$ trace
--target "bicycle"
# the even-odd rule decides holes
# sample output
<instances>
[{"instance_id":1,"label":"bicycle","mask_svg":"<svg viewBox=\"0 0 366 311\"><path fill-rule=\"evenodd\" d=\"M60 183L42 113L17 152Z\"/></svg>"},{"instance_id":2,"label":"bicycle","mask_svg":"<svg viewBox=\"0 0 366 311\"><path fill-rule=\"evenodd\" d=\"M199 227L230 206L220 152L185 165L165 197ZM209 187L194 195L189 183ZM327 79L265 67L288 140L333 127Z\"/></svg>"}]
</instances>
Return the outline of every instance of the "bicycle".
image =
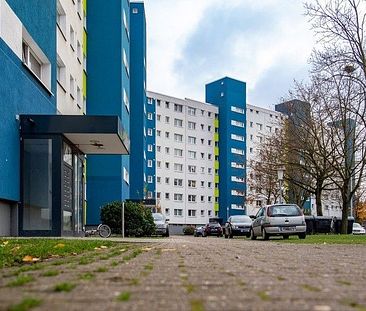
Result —
<instances>
[{"instance_id":1,"label":"bicycle","mask_svg":"<svg viewBox=\"0 0 366 311\"><path fill-rule=\"evenodd\" d=\"M99 236L103 238L107 238L110 237L111 233L111 229L108 225L104 224L99 224L97 228L98 229L86 230L85 231L85 236L87 237L93 235L99 234Z\"/></svg>"}]
</instances>

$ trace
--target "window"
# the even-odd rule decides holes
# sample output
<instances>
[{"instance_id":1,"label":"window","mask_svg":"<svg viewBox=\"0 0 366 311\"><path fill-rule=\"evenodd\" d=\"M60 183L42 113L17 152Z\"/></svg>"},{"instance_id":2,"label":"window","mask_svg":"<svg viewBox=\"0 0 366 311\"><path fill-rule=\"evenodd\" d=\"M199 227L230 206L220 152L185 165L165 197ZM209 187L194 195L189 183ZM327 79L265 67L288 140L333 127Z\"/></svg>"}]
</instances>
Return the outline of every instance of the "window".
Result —
<instances>
[{"instance_id":1,"label":"window","mask_svg":"<svg viewBox=\"0 0 366 311\"><path fill-rule=\"evenodd\" d=\"M152 176L148 176L148 180L147 178L148 182L149 183L153 183L153 177Z\"/></svg>"},{"instance_id":2,"label":"window","mask_svg":"<svg viewBox=\"0 0 366 311\"><path fill-rule=\"evenodd\" d=\"M168 109L169 109L170 103L168 102L165 103L165 108Z\"/></svg>"},{"instance_id":3,"label":"window","mask_svg":"<svg viewBox=\"0 0 366 311\"><path fill-rule=\"evenodd\" d=\"M70 44L71 48L75 51L75 32L72 26L70 24L70 36L69 41L70 39Z\"/></svg>"},{"instance_id":4,"label":"window","mask_svg":"<svg viewBox=\"0 0 366 311\"><path fill-rule=\"evenodd\" d=\"M208 174L212 174L212 168L208 168Z\"/></svg>"},{"instance_id":5,"label":"window","mask_svg":"<svg viewBox=\"0 0 366 311\"><path fill-rule=\"evenodd\" d=\"M178 112L182 112L183 110L183 106L179 104L174 104L174 111Z\"/></svg>"},{"instance_id":6,"label":"window","mask_svg":"<svg viewBox=\"0 0 366 311\"><path fill-rule=\"evenodd\" d=\"M191 173L196 173L196 166L190 165L188 165L188 172Z\"/></svg>"},{"instance_id":7,"label":"window","mask_svg":"<svg viewBox=\"0 0 366 311\"><path fill-rule=\"evenodd\" d=\"M233 148L231 148L231 153L240 155L244 155L245 153L245 151L241 149Z\"/></svg>"},{"instance_id":8,"label":"window","mask_svg":"<svg viewBox=\"0 0 366 311\"><path fill-rule=\"evenodd\" d=\"M130 106L129 99L127 95L127 93L124 87L123 89L123 99L125 106L128 112L129 110L130 112Z\"/></svg>"},{"instance_id":9,"label":"window","mask_svg":"<svg viewBox=\"0 0 366 311\"><path fill-rule=\"evenodd\" d=\"M66 92L66 74L65 65L64 63L59 56L58 54L57 56L57 81L62 87L65 92Z\"/></svg>"},{"instance_id":10,"label":"window","mask_svg":"<svg viewBox=\"0 0 366 311\"><path fill-rule=\"evenodd\" d=\"M129 38L129 31L127 19L126 14L124 9L123 12L123 21L126 33Z\"/></svg>"},{"instance_id":11,"label":"window","mask_svg":"<svg viewBox=\"0 0 366 311\"><path fill-rule=\"evenodd\" d=\"M178 172L182 172L183 170L183 164L175 163L174 166L174 170Z\"/></svg>"},{"instance_id":12,"label":"window","mask_svg":"<svg viewBox=\"0 0 366 311\"><path fill-rule=\"evenodd\" d=\"M169 132L165 132L165 138L169 139L170 135L170 133Z\"/></svg>"},{"instance_id":13,"label":"window","mask_svg":"<svg viewBox=\"0 0 366 311\"><path fill-rule=\"evenodd\" d=\"M165 153L168 154L170 153L170 148L169 147L165 147Z\"/></svg>"},{"instance_id":14,"label":"window","mask_svg":"<svg viewBox=\"0 0 366 311\"><path fill-rule=\"evenodd\" d=\"M148 136L153 136L153 132L151 128L148 128Z\"/></svg>"},{"instance_id":15,"label":"window","mask_svg":"<svg viewBox=\"0 0 366 311\"><path fill-rule=\"evenodd\" d=\"M123 168L123 178L126 183L129 184L129 174L128 170L124 167Z\"/></svg>"},{"instance_id":16,"label":"window","mask_svg":"<svg viewBox=\"0 0 366 311\"><path fill-rule=\"evenodd\" d=\"M201 173L204 173L205 171L205 167L201 167L200 169Z\"/></svg>"},{"instance_id":17,"label":"window","mask_svg":"<svg viewBox=\"0 0 366 311\"><path fill-rule=\"evenodd\" d=\"M188 143L191 144L196 144L196 137L190 136L188 136Z\"/></svg>"},{"instance_id":18,"label":"window","mask_svg":"<svg viewBox=\"0 0 366 311\"><path fill-rule=\"evenodd\" d=\"M65 40L66 40L66 14L59 0L57 2L57 20L56 20L58 28L61 32Z\"/></svg>"},{"instance_id":19,"label":"window","mask_svg":"<svg viewBox=\"0 0 366 311\"><path fill-rule=\"evenodd\" d=\"M188 195L188 202L196 202L196 195Z\"/></svg>"},{"instance_id":20,"label":"window","mask_svg":"<svg viewBox=\"0 0 366 311\"><path fill-rule=\"evenodd\" d=\"M205 211L203 210L201 210L201 216L203 217L205 215Z\"/></svg>"},{"instance_id":21,"label":"window","mask_svg":"<svg viewBox=\"0 0 366 311\"><path fill-rule=\"evenodd\" d=\"M201 129L203 132L204 128L204 124L201 124Z\"/></svg>"},{"instance_id":22,"label":"window","mask_svg":"<svg viewBox=\"0 0 366 311\"><path fill-rule=\"evenodd\" d=\"M196 188L196 180L188 180L188 187L192 188Z\"/></svg>"},{"instance_id":23,"label":"window","mask_svg":"<svg viewBox=\"0 0 366 311\"><path fill-rule=\"evenodd\" d=\"M201 152L201 159L204 159L205 158L205 154Z\"/></svg>"},{"instance_id":24,"label":"window","mask_svg":"<svg viewBox=\"0 0 366 311\"><path fill-rule=\"evenodd\" d=\"M253 148L251 146L249 150L251 154L252 152L253 154Z\"/></svg>"},{"instance_id":25,"label":"window","mask_svg":"<svg viewBox=\"0 0 366 311\"><path fill-rule=\"evenodd\" d=\"M182 157L183 155L183 150L181 149L174 149L174 155L178 157Z\"/></svg>"},{"instance_id":26,"label":"window","mask_svg":"<svg viewBox=\"0 0 366 311\"><path fill-rule=\"evenodd\" d=\"M168 216L170 215L170 210L171 209L167 208L165 210L165 215Z\"/></svg>"},{"instance_id":27,"label":"window","mask_svg":"<svg viewBox=\"0 0 366 311\"><path fill-rule=\"evenodd\" d=\"M243 136L238 135L234 134L231 134L231 139L239 141L243 141L243 142L245 141L245 137Z\"/></svg>"},{"instance_id":28,"label":"window","mask_svg":"<svg viewBox=\"0 0 366 311\"><path fill-rule=\"evenodd\" d=\"M251 120L250 122L250 126L252 129L253 125L253 122Z\"/></svg>"},{"instance_id":29,"label":"window","mask_svg":"<svg viewBox=\"0 0 366 311\"><path fill-rule=\"evenodd\" d=\"M231 190L231 195L236 196L240 196L244 197L245 196L245 192L240 190Z\"/></svg>"},{"instance_id":30,"label":"window","mask_svg":"<svg viewBox=\"0 0 366 311\"><path fill-rule=\"evenodd\" d=\"M205 201L205 197L206 196L202 195L199 197L201 198L201 202L204 202Z\"/></svg>"},{"instance_id":31,"label":"window","mask_svg":"<svg viewBox=\"0 0 366 311\"><path fill-rule=\"evenodd\" d=\"M153 114L149 112L147 115L148 120L153 120Z\"/></svg>"},{"instance_id":32,"label":"window","mask_svg":"<svg viewBox=\"0 0 366 311\"><path fill-rule=\"evenodd\" d=\"M201 187L204 187L204 181L201 181Z\"/></svg>"},{"instance_id":33,"label":"window","mask_svg":"<svg viewBox=\"0 0 366 311\"><path fill-rule=\"evenodd\" d=\"M191 130L195 130L196 128L196 123L194 122L189 121L188 124L188 128Z\"/></svg>"},{"instance_id":34,"label":"window","mask_svg":"<svg viewBox=\"0 0 366 311\"><path fill-rule=\"evenodd\" d=\"M157 168L161 168L161 161L157 161Z\"/></svg>"},{"instance_id":35,"label":"window","mask_svg":"<svg viewBox=\"0 0 366 311\"><path fill-rule=\"evenodd\" d=\"M270 126L266 126L266 128L268 132L272 132L272 127Z\"/></svg>"},{"instance_id":36,"label":"window","mask_svg":"<svg viewBox=\"0 0 366 311\"><path fill-rule=\"evenodd\" d=\"M152 160L148 160L147 165L148 167L152 167Z\"/></svg>"},{"instance_id":37,"label":"window","mask_svg":"<svg viewBox=\"0 0 366 311\"><path fill-rule=\"evenodd\" d=\"M209 126L208 127L208 131L211 132L211 128L213 127Z\"/></svg>"},{"instance_id":38,"label":"window","mask_svg":"<svg viewBox=\"0 0 366 311\"><path fill-rule=\"evenodd\" d=\"M257 140L261 143L263 139L263 137L261 136L257 136Z\"/></svg>"},{"instance_id":39,"label":"window","mask_svg":"<svg viewBox=\"0 0 366 311\"><path fill-rule=\"evenodd\" d=\"M77 87L76 99L78 107L81 109L81 108L83 104L82 100L81 91L79 87Z\"/></svg>"},{"instance_id":40,"label":"window","mask_svg":"<svg viewBox=\"0 0 366 311\"><path fill-rule=\"evenodd\" d=\"M183 194L178 193L174 193L174 201L183 201Z\"/></svg>"},{"instance_id":41,"label":"window","mask_svg":"<svg viewBox=\"0 0 366 311\"><path fill-rule=\"evenodd\" d=\"M183 185L183 179L179 179L175 178L174 181L174 186L182 187Z\"/></svg>"},{"instance_id":42,"label":"window","mask_svg":"<svg viewBox=\"0 0 366 311\"><path fill-rule=\"evenodd\" d=\"M171 178L167 177L165 179L165 184L170 184L170 179Z\"/></svg>"},{"instance_id":43,"label":"window","mask_svg":"<svg viewBox=\"0 0 366 311\"><path fill-rule=\"evenodd\" d=\"M81 45L79 41L77 39L77 58L80 64L81 64L82 54L81 52L82 48L81 50Z\"/></svg>"},{"instance_id":44,"label":"window","mask_svg":"<svg viewBox=\"0 0 366 311\"><path fill-rule=\"evenodd\" d=\"M161 105L161 100L157 99L157 106L160 107Z\"/></svg>"},{"instance_id":45,"label":"window","mask_svg":"<svg viewBox=\"0 0 366 311\"><path fill-rule=\"evenodd\" d=\"M152 98L148 98L147 101L148 104L152 105L152 101L153 103Z\"/></svg>"},{"instance_id":46,"label":"window","mask_svg":"<svg viewBox=\"0 0 366 311\"><path fill-rule=\"evenodd\" d=\"M211 160L212 158L212 154L208 153L208 160Z\"/></svg>"},{"instance_id":47,"label":"window","mask_svg":"<svg viewBox=\"0 0 366 311\"><path fill-rule=\"evenodd\" d=\"M208 196L208 202L212 202L212 197L210 196Z\"/></svg>"},{"instance_id":48,"label":"window","mask_svg":"<svg viewBox=\"0 0 366 311\"><path fill-rule=\"evenodd\" d=\"M188 151L188 157L191 159L196 159L196 152L194 151Z\"/></svg>"},{"instance_id":49,"label":"window","mask_svg":"<svg viewBox=\"0 0 366 311\"><path fill-rule=\"evenodd\" d=\"M245 127L245 124L242 122L234 120L231 120L231 125L243 128Z\"/></svg>"},{"instance_id":50,"label":"window","mask_svg":"<svg viewBox=\"0 0 366 311\"><path fill-rule=\"evenodd\" d=\"M212 118L211 117L211 112L208 112L208 117Z\"/></svg>"},{"instance_id":51,"label":"window","mask_svg":"<svg viewBox=\"0 0 366 311\"><path fill-rule=\"evenodd\" d=\"M241 108L233 106L231 106L231 111L236 112L241 114L245 114L245 110Z\"/></svg>"},{"instance_id":52,"label":"window","mask_svg":"<svg viewBox=\"0 0 366 311\"><path fill-rule=\"evenodd\" d=\"M245 169L245 165L243 164L242 164L235 162L231 162L231 167L234 168Z\"/></svg>"},{"instance_id":53,"label":"window","mask_svg":"<svg viewBox=\"0 0 366 311\"><path fill-rule=\"evenodd\" d=\"M210 209L208 212L208 216L211 216L212 213Z\"/></svg>"},{"instance_id":54,"label":"window","mask_svg":"<svg viewBox=\"0 0 366 311\"><path fill-rule=\"evenodd\" d=\"M165 193L165 199L168 200L170 199L170 194L169 193Z\"/></svg>"},{"instance_id":55,"label":"window","mask_svg":"<svg viewBox=\"0 0 366 311\"><path fill-rule=\"evenodd\" d=\"M258 123L256 124L258 129L261 130L262 130L262 124Z\"/></svg>"},{"instance_id":56,"label":"window","mask_svg":"<svg viewBox=\"0 0 366 311\"><path fill-rule=\"evenodd\" d=\"M196 109L191 107L188 107L188 115L195 116L196 114Z\"/></svg>"},{"instance_id":57,"label":"window","mask_svg":"<svg viewBox=\"0 0 366 311\"><path fill-rule=\"evenodd\" d=\"M42 63L31 49L27 44L28 43L23 42L23 47L22 45L23 53L23 61L32 72L41 80L42 80Z\"/></svg>"},{"instance_id":58,"label":"window","mask_svg":"<svg viewBox=\"0 0 366 311\"><path fill-rule=\"evenodd\" d=\"M196 210L193 210L189 209L188 212L188 216L191 217L196 217Z\"/></svg>"},{"instance_id":59,"label":"window","mask_svg":"<svg viewBox=\"0 0 366 311\"><path fill-rule=\"evenodd\" d=\"M170 118L171 117L167 116L165 118L165 123L169 124L170 120Z\"/></svg>"},{"instance_id":60,"label":"window","mask_svg":"<svg viewBox=\"0 0 366 311\"><path fill-rule=\"evenodd\" d=\"M183 125L183 120L179 119L174 119L174 126L177 127L182 127Z\"/></svg>"},{"instance_id":61,"label":"window","mask_svg":"<svg viewBox=\"0 0 366 311\"><path fill-rule=\"evenodd\" d=\"M231 180L234 182L245 183L245 178L241 177L233 176L231 176Z\"/></svg>"},{"instance_id":62,"label":"window","mask_svg":"<svg viewBox=\"0 0 366 311\"><path fill-rule=\"evenodd\" d=\"M124 48L123 51L123 61L126 71L126 72L129 77L129 66L126 53Z\"/></svg>"},{"instance_id":63,"label":"window","mask_svg":"<svg viewBox=\"0 0 366 311\"><path fill-rule=\"evenodd\" d=\"M133 14L138 14L138 9L137 8L133 8L132 11Z\"/></svg>"},{"instance_id":64,"label":"window","mask_svg":"<svg viewBox=\"0 0 366 311\"><path fill-rule=\"evenodd\" d=\"M161 183L161 177L159 177L161 176L157 177L157 183ZM157 197L159 198L160 197L160 193L157 193Z\"/></svg>"},{"instance_id":65,"label":"window","mask_svg":"<svg viewBox=\"0 0 366 311\"><path fill-rule=\"evenodd\" d=\"M183 214L183 210L181 209L174 209L174 216L182 216Z\"/></svg>"},{"instance_id":66,"label":"window","mask_svg":"<svg viewBox=\"0 0 366 311\"><path fill-rule=\"evenodd\" d=\"M170 168L170 163L169 162L165 162L165 168L168 169Z\"/></svg>"},{"instance_id":67,"label":"window","mask_svg":"<svg viewBox=\"0 0 366 311\"><path fill-rule=\"evenodd\" d=\"M75 96L75 82L74 78L70 75L70 95L74 100Z\"/></svg>"},{"instance_id":68,"label":"window","mask_svg":"<svg viewBox=\"0 0 366 311\"><path fill-rule=\"evenodd\" d=\"M159 113L157 116L157 121L161 121L161 115Z\"/></svg>"},{"instance_id":69,"label":"window","mask_svg":"<svg viewBox=\"0 0 366 311\"><path fill-rule=\"evenodd\" d=\"M212 140L208 140L208 145L211 146L212 144Z\"/></svg>"},{"instance_id":70,"label":"window","mask_svg":"<svg viewBox=\"0 0 366 311\"><path fill-rule=\"evenodd\" d=\"M148 145L148 151L151 152L153 151L153 145L149 144Z\"/></svg>"},{"instance_id":71,"label":"window","mask_svg":"<svg viewBox=\"0 0 366 311\"><path fill-rule=\"evenodd\" d=\"M157 130L157 136L160 137L161 135L161 130Z\"/></svg>"},{"instance_id":72,"label":"window","mask_svg":"<svg viewBox=\"0 0 366 311\"><path fill-rule=\"evenodd\" d=\"M201 144L204 144L204 139L201 139Z\"/></svg>"},{"instance_id":73,"label":"window","mask_svg":"<svg viewBox=\"0 0 366 311\"><path fill-rule=\"evenodd\" d=\"M177 142L182 142L183 140L183 135L179 134L174 134L174 140Z\"/></svg>"}]
</instances>

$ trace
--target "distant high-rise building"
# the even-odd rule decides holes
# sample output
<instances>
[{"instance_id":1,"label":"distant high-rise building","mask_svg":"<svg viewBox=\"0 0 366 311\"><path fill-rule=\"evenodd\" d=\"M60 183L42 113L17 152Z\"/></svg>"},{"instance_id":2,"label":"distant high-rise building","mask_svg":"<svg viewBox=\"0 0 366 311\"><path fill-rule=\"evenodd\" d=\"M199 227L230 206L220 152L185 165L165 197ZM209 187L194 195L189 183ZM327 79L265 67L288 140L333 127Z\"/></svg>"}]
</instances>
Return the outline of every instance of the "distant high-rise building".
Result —
<instances>
[{"instance_id":1,"label":"distant high-rise building","mask_svg":"<svg viewBox=\"0 0 366 311\"><path fill-rule=\"evenodd\" d=\"M216 194L218 203L215 207L215 211L218 216L224 220L233 215L245 214L246 178L246 83L230 78L226 77L206 85L206 102L210 103L218 107L218 140L217 145L219 149L219 153L214 155L218 158L215 167L219 181Z\"/></svg>"}]
</instances>

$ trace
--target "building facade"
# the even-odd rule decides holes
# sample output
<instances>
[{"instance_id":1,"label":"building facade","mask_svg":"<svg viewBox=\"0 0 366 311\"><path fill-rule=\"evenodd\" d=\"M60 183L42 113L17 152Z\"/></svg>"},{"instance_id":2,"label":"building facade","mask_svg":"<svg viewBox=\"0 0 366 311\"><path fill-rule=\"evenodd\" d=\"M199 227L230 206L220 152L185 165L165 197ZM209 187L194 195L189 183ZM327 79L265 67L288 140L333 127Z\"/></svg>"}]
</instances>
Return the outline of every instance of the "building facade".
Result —
<instances>
[{"instance_id":1,"label":"building facade","mask_svg":"<svg viewBox=\"0 0 366 311\"><path fill-rule=\"evenodd\" d=\"M147 122L144 131L146 138L146 149L143 154L146 159L146 176L142 177L146 180L143 191L147 199L156 198L158 208L168 219L173 232L182 232L183 226L188 225L201 225L207 223L210 217L214 217L215 195L215 122L218 110L216 106L188 99L181 99L152 92L147 92L148 100L146 111Z\"/></svg>"},{"instance_id":2,"label":"building facade","mask_svg":"<svg viewBox=\"0 0 366 311\"><path fill-rule=\"evenodd\" d=\"M206 85L206 102L210 103L218 107L218 122L217 126L218 140L217 144L218 150L216 157L218 161L215 168L218 180L218 188L216 193L217 203L215 211L219 218L225 221L229 216L246 214L245 204L246 190L246 126L246 83L230 78L226 77Z\"/></svg>"},{"instance_id":3,"label":"building facade","mask_svg":"<svg viewBox=\"0 0 366 311\"><path fill-rule=\"evenodd\" d=\"M126 136L129 137L130 123L130 18L130 0L110 0L106 2L98 1L87 1L87 8L88 57L87 64L87 115L117 115L121 119ZM112 201L121 201L129 198L130 171L129 156L115 156L108 155L104 156L89 156L87 160L87 217L86 221L88 225L96 225L100 223L100 210L102 206Z\"/></svg>"},{"instance_id":4,"label":"building facade","mask_svg":"<svg viewBox=\"0 0 366 311\"><path fill-rule=\"evenodd\" d=\"M0 235L44 236L81 235L83 230L85 186L84 162L85 155L114 154L126 154L128 149L128 141L127 132L122 131L120 115L105 112L105 116L85 116L86 86L85 64L86 56L86 34L85 30L86 2L81 0L70 1L58 0L42 1L0 0L0 140L2 144L0 148Z\"/></svg>"},{"instance_id":5,"label":"building facade","mask_svg":"<svg viewBox=\"0 0 366 311\"><path fill-rule=\"evenodd\" d=\"M247 164L246 168L247 184L247 195L246 206L248 215L256 215L259 208L266 204L266 197L256 192L255 188L250 186L251 167L256 160L261 144L265 142L265 140L273 135L277 135L282 127L283 114L272 110L259 107L248 104L246 109L247 125L247 133L246 137L247 145Z\"/></svg>"}]
</instances>

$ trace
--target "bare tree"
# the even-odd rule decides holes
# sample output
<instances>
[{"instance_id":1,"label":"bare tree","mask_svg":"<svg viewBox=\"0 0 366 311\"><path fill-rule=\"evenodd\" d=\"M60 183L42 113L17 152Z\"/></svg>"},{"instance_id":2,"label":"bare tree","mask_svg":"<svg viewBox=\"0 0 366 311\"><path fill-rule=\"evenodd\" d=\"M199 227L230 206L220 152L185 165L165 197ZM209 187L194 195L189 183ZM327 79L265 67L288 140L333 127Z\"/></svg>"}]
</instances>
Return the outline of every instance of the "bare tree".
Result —
<instances>
[{"instance_id":1,"label":"bare tree","mask_svg":"<svg viewBox=\"0 0 366 311\"><path fill-rule=\"evenodd\" d=\"M347 219L352 201L352 197L360 186L366 162L365 141L366 116L365 109L366 96L365 92L366 70L365 30L366 16L366 8L365 1L357 0L327 0L323 1L315 0L305 4L306 14L310 17L314 30L318 37L319 44L312 56L313 72L322 77L322 82L328 89L325 99L324 111L328 114L329 120L328 124L332 131L332 148L334 152L331 158L333 168L336 173L331 179L341 192L342 198L342 233L347 233Z\"/></svg>"}]
</instances>

